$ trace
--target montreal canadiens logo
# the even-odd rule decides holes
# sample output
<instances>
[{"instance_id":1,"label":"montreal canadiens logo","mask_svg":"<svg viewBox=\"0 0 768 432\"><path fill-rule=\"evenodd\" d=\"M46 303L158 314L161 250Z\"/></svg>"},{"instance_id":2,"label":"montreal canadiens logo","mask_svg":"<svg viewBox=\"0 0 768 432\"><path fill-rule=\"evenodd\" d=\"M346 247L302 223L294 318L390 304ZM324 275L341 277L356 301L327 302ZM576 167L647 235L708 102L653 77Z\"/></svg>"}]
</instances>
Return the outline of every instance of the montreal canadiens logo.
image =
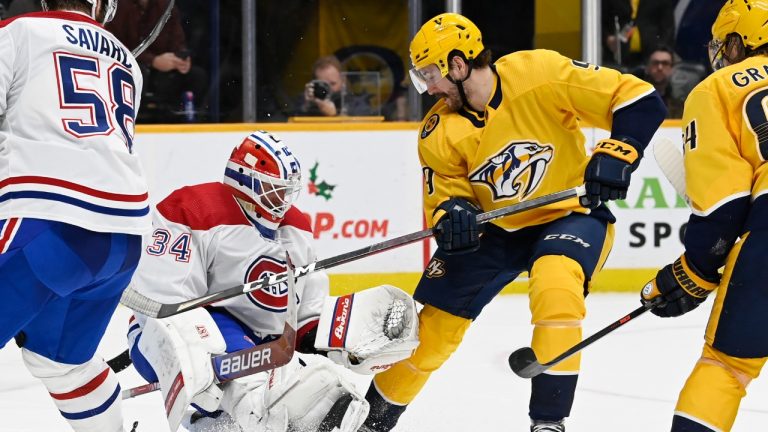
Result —
<instances>
[{"instance_id":1,"label":"montreal canadiens logo","mask_svg":"<svg viewBox=\"0 0 768 432\"><path fill-rule=\"evenodd\" d=\"M277 284L260 289L246 293L247 298L258 307L271 312L285 312L287 308L287 293L288 291L287 282ZM285 262L266 256L260 256L250 265L246 274L245 283L252 282L267 277L285 272L286 268Z\"/></svg>"}]
</instances>

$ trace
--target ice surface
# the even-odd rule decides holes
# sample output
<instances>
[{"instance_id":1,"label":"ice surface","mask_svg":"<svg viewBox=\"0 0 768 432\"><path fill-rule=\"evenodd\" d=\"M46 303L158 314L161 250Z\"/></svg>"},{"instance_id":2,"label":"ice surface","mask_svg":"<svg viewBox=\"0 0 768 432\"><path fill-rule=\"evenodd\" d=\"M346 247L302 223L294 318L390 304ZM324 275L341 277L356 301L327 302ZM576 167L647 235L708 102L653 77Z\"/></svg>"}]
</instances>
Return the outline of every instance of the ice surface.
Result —
<instances>
[{"instance_id":1,"label":"ice surface","mask_svg":"<svg viewBox=\"0 0 768 432\"><path fill-rule=\"evenodd\" d=\"M617 430L624 432L668 431L677 395L700 352L711 300L697 310L677 319L661 319L647 313L592 345L583 353L581 377L572 414L567 423L568 432L595 432ZM434 374L420 395L403 416L396 432L528 431L527 411L529 382L514 375L508 368L507 357L516 348L529 345L531 327L526 296L513 295L495 298L468 332L462 345L448 362ZM0 351L0 431L25 432L53 432L70 430L55 408L42 385L31 377L22 364L19 351L12 342ZM637 307L639 303L636 294L594 294L587 299L588 316L585 322L585 335L589 335ZM765 430L768 424L768 378L761 377L750 385L734 427L733 432ZM155 393L125 401L123 407L126 424L139 420L139 432L167 431L160 395ZM120 307L100 348L104 356L110 358L125 349L128 310ZM119 374L123 388L144 384L132 368ZM369 378L350 375L364 394Z\"/></svg>"}]
</instances>

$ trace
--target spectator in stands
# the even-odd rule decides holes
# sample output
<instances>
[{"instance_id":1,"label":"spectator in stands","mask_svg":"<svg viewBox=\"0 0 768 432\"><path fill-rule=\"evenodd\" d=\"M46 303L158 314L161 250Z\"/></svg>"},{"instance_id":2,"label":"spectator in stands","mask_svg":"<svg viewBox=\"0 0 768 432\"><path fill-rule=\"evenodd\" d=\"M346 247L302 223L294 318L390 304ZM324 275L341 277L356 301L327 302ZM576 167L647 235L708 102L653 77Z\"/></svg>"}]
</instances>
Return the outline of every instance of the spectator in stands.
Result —
<instances>
[{"instance_id":1,"label":"spectator in stands","mask_svg":"<svg viewBox=\"0 0 768 432\"><path fill-rule=\"evenodd\" d=\"M301 105L299 115L312 116L336 116L341 114L341 105L342 93L344 85L341 72L342 67L338 59L334 56L324 56L315 61L313 68L313 80L306 84L303 96L303 102Z\"/></svg>"},{"instance_id":2,"label":"spectator in stands","mask_svg":"<svg viewBox=\"0 0 768 432\"><path fill-rule=\"evenodd\" d=\"M667 118L681 118L684 98L680 99L673 94L671 82L674 70L676 55L672 49L664 45L660 45L653 50L648 59L640 77L653 85L664 101L668 110Z\"/></svg>"},{"instance_id":3,"label":"spectator in stands","mask_svg":"<svg viewBox=\"0 0 768 432\"><path fill-rule=\"evenodd\" d=\"M643 64L643 59L649 58L654 47L661 44L671 46L673 41L674 31L674 9L676 1L672 0L602 0L602 23L605 56L604 61L608 64L617 65L626 71Z\"/></svg>"},{"instance_id":4,"label":"spectator in stands","mask_svg":"<svg viewBox=\"0 0 768 432\"><path fill-rule=\"evenodd\" d=\"M706 49L702 49L711 39L711 28L723 4L723 0L679 0L675 9L676 27L676 43L674 47L681 60L688 64L701 65L704 69L705 75L711 72L710 60Z\"/></svg>"},{"instance_id":5,"label":"spectator in stands","mask_svg":"<svg viewBox=\"0 0 768 432\"><path fill-rule=\"evenodd\" d=\"M148 47L137 59L141 66L144 77L144 91L142 97L142 110L139 115L139 121L150 122L179 122L184 118L180 114L186 115L186 121L194 121L201 117L207 92L207 74L202 68L192 63L192 54L188 49L178 10L175 5L171 17L153 44ZM115 18L107 27L114 34L130 49L137 47L151 32L166 8L168 0L121 0ZM183 103L190 102L187 92L191 92L194 110L182 111Z\"/></svg>"},{"instance_id":6,"label":"spectator in stands","mask_svg":"<svg viewBox=\"0 0 768 432\"><path fill-rule=\"evenodd\" d=\"M5 8L6 12L3 16L3 18L8 18L19 15L32 12L37 12L42 10L41 4L39 0L14 0Z\"/></svg>"}]
</instances>

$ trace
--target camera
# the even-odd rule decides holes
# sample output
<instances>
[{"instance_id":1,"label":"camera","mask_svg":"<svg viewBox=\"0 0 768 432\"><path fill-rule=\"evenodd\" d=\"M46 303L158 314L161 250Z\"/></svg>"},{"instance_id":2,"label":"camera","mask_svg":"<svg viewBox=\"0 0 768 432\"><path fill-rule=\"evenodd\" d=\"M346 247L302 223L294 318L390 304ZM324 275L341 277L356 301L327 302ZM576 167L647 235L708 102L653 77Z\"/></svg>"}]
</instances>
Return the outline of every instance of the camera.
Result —
<instances>
[{"instance_id":1,"label":"camera","mask_svg":"<svg viewBox=\"0 0 768 432\"><path fill-rule=\"evenodd\" d=\"M191 53L190 50L184 49L186 50L181 50L176 52L175 55L179 58L183 60L185 60L189 57Z\"/></svg>"},{"instance_id":2,"label":"camera","mask_svg":"<svg viewBox=\"0 0 768 432\"><path fill-rule=\"evenodd\" d=\"M328 98L331 91L329 83L325 81L321 80L312 80L311 83L313 87L314 97L321 100L324 100Z\"/></svg>"}]
</instances>

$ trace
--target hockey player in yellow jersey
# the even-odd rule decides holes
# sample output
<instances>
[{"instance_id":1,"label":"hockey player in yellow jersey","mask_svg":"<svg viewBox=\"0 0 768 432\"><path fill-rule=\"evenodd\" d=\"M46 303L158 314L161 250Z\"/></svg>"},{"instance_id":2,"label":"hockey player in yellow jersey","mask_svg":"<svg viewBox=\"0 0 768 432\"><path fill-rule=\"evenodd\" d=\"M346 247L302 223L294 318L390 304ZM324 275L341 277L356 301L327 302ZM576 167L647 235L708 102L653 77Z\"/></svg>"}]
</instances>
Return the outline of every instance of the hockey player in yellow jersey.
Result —
<instances>
[{"instance_id":1,"label":"hockey player in yellow jersey","mask_svg":"<svg viewBox=\"0 0 768 432\"><path fill-rule=\"evenodd\" d=\"M434 228L438 248L424 272L413 296L425 306L420 315L420 344L412 357L377 375L366 396L372 408L362 430L378 432L391 430L409 403L416 397L432 372L436 371L457 348L470 324L499 291L522 272L528 271L533 331L532 346L539 360L547 361L581 340L581 321L585 314L584 299L593 276L602 267L612 243L614 218L603 202L625 197L632 172L639 164L643 151L667 112L654 87L632 76L564 57L553 51L540 50L512 53L491 64L491 54L483 45L480 31L470 20L458 14L446 13L427 21L411 42L412 81L419 91L426 92L440 99L426 116L419 132L419 154L424 175L424 204L427 221ZM532 431L564 431L564 419L571 411L579 367L578 355L533 379L529 410ZM476 214L584 184L589 194L588 208L582 207L577 199L507 217L482 226L475 223ZM585 151L585 138L579 129L586 123L611 131L611 139L600 140L590 158Z\"/></svg>"},{"instance_id":2,"label":"hockey player in yellow jersey","mask_svg":"<svg viewBox=\"0 0 768 432\"><path fill-rule=\"evenodd\" d=\"M686 100L683 117L683 127L686 192L692 211L684 239L685 250L679 259L659 271L656 277L645 286L641 294L644 302L661 295L665 303L651 310L657 315L665 317L682 315L698 306L714 289L718 288L706 331L703 351L679 396L673 419L672 432L730 431L749 382L757 377L768 356L768 326L764 323L768 312L768 292L765 273L768 265L768 170L765 164L768 154L766 106L768 100L768 2L752 0L726 1L713 26L710 56L715 72L695 87ZM724 266L722 275L717 271Z\"/></svg>"}]
</instances>

